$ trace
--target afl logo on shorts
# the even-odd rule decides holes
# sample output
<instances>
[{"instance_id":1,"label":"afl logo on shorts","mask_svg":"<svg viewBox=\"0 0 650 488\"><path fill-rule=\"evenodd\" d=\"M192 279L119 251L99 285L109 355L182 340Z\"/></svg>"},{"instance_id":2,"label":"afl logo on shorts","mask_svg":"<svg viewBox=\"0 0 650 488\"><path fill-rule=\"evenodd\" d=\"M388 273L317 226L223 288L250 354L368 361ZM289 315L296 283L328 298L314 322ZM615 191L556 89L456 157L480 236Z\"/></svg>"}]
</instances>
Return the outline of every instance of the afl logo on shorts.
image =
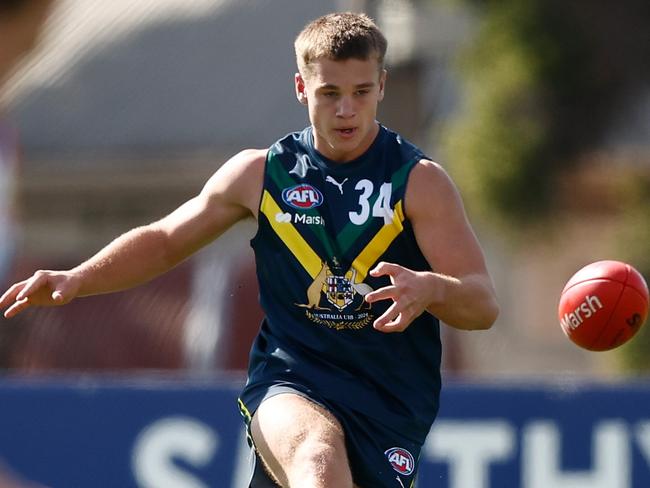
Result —
<instances>
[{"instance_id":1,"label":"afl logo on shorts","mask_svg":"<svg viewBox=\"0 0 650 488\"><path fill-rule=\"evenodd\" d=\"M396 446L385 451L385 454L394 470L404 476L409 476L414 472L415 466L414 456L407 450Z\"/></svg>"},{"instance_id":2,"label":"afl logo on shorts","mask_svg":"<svg viewBox=\"0 0 650 488\"><path fill-rule=\"evenodd\" d=\"M293 207L299 209L310 209L319 206L323 203L324 198L321 192L310 184L301 184L289 188L285 188L282 192L282 198L284 202Z\"/></svg>"}]
</instances>

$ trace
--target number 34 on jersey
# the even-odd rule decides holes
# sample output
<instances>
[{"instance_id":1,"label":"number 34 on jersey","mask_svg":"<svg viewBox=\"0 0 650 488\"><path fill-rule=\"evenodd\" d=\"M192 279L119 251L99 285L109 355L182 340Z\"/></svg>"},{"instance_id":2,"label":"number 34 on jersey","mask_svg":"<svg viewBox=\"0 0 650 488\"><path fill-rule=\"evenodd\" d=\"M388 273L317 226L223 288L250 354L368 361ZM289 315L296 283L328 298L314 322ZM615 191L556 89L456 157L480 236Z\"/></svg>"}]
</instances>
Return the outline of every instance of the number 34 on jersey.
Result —
<instances>
[{"instance_id":1,"label":"number 34 on jersey","mask_svg":"<svg viewBox=\"0 0 650 488\"><path fill-rule=\"evenodd\" d=\"M364 225L370 216L375 217L384 218L384 225L389 225L393 219L393 210L390 206L392 188L392 184L388 182L381 184L378 194L375 194L374 184L370 180L362 179L357 182L354 188L359 194L358 206L357 210L348 212L349 218L352 223L356 225Z\"/></svg>"}]
</instances>

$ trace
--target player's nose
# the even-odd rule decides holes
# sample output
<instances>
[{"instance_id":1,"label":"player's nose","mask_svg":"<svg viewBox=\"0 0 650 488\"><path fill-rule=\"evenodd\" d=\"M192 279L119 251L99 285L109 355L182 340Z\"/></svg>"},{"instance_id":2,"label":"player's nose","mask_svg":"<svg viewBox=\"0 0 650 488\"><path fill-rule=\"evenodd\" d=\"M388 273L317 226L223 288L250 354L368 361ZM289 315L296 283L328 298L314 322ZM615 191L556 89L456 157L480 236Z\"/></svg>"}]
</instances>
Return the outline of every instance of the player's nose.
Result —
<instances>
[{"instance_id":1,"label":"player's nose","mask_svg":"<svg viewBox=\"0 0 650 488\"><path fill-rule=\"evenodd\" d=\"M352 97L346 96L342 96L339 101L337 108L337 116L344 118L348 118L354 116L355 114L354 101L353 103Z\"/></svg>"}]
</instances>

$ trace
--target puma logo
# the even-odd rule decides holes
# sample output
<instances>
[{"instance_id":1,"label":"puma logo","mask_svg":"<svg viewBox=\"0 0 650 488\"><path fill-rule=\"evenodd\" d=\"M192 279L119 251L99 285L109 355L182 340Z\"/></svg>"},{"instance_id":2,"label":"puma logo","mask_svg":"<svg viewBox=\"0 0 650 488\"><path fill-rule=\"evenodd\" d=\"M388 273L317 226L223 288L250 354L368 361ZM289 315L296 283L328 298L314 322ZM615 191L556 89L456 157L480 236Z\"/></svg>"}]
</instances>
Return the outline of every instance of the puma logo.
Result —
<instances>
[{"instance_id":1,"label":"puma logo","mask_svg":"<svg viewBox=\"0 0 650 488\"><path fill-rule=\"evenodd\" d=\"M343 195L343 184L349 179L347 178L346 178L340 183L336 181L333 177L328 175L325 181L331 183L337 187L342 195Z\"/></svg>"}]
</instances>

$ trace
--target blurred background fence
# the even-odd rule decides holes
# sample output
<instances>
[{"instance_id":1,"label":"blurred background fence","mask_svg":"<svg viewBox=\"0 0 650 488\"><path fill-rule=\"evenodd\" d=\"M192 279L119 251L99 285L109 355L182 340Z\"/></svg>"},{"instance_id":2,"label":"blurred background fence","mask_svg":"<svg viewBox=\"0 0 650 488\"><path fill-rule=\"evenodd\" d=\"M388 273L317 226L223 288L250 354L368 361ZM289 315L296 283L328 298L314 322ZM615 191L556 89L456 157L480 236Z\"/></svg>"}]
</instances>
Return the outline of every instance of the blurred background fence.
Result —
<instances>
[{"instance_id":1,"label":"blurred background fence","mask_svg":"<svg viewBox=\"0 0 650 488\"><path fill-rule=\"evenodd\" d=\"M447 452L448 471L425 471L421 486L436 486L434 479L445 479L453 488L507 487L562 488L647 486L647 420L631 409L650 411L644 380L650 367L648 326L629 344L609 353L582 352L563 337L555 313L563 283L581 266L599 259L624 259L650 277L650 25L649 5L644 1L561 0L350 0L307 2L288 0L172 0L140 1L61 0L56 3L37 50L21 64L0 93L4 109L0 131L0 281L4 286L41 268L72 267L124 231L160 217L196 193L225 159L242 148L268 146L281 136L308 124L306 113L293 97L293 37L308 20L334 10L365 10L376 19L389 38L387 97L380 106L380 121L414 141L450 171L461 190L471 218L484 245L503 311L492 331L466 333L444 328L444 376L472 382L449 395L466 395L481 408L467 410L470 419L492 404L494 418L509 425L497 438L517 439L526 419L536 417L535 395L544 395L551 410L539 414L563 427L578 421L564 410L584 413L617 398L631 407L622 413L604 409L583 420L581 430L562 441L595 458L577 462L594 473L573 479L540 477L548 484L521 481L523 448L509 440L499 453L457 459ZM226 440L228 457L219 466L235 466L238 433L222 433L221 421L237 415L232 399L241 385L249 347L261 319L251 253L247 245L255 226L245 222L163 277L132 291L78 300L60 309L32 310L12 320L0 319L0 361L8 385L0 388L8 408L4 425L61 424L73 440L91 427L90 417L82 430L70 417L47 418L49 407L76 412L96 409L110 431L129 421L129 440L166 411L162 405L186 397L192 408L204 408L198 418ZM34 436L2 428L0 454L26 476L54 486L105 486L78 478L53 478L41 460L22 457ZM618 466L628 474L599 474L597 430L622 448ZM555 395L549 385L565 378L577 383L608 382L594 397ZM216 468L194 476L205 484L171 476L168 486L230 486ZM97 452L107 462L114 451L125 469L133 445L120 441L113 452ZM497 382L513 385L513 391L483 391L478 384ZM226 374L230 380L198 388L191 382ZM138 378L138 382L113 388L101 378ZM159 411L132 406L149 397ZM72 456L82 456L84 441L60 440L79 449ZM539 430L552 445L554 430ZM609 419L621 419L625 427L607 425ZM132 486L133 478L109 486ZM173 377L171 383L157 383L163 375ZM116 408L106 399L116 393ZM630 483L606 485L613 479Z\"/></svg>"}]
</instances>

